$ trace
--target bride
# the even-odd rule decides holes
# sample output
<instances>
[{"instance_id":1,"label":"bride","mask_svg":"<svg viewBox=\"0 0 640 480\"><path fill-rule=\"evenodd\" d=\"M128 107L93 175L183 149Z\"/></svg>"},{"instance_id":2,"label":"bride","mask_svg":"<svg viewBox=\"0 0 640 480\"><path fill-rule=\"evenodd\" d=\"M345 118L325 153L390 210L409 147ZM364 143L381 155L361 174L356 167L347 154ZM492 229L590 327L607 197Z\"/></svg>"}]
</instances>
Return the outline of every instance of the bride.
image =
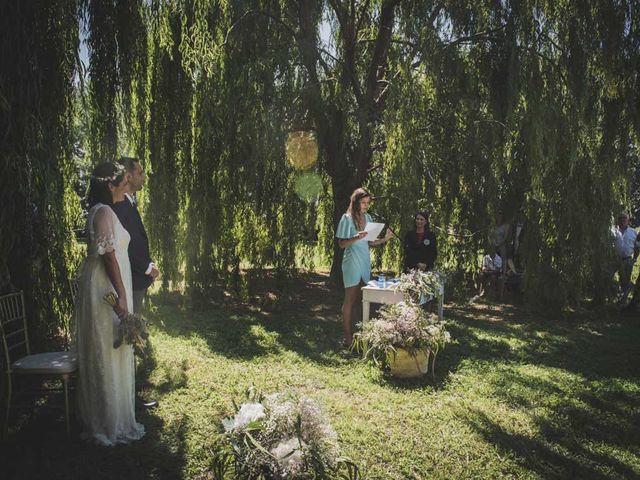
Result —
<instances>
[{"instance_id":1,"label":"bride","mask_svg":"<svg viewBox=\"0 0 640 480\"><path fill-rule=\"evenodd\" d=\"M86 259L81 269L78 300L76 310L76 347L78 355L79 373L77 394L78 414L82 427L82 437L98 444L108 446L130 442L142 438L144 434L144 427L136 422L134 408L134 359L132 346L124 344L115 350L113 346L115 330L119 322L118 318L126 315L132 302L131 270L128 255L129 236L110 207L115 202L122 201L127 190L128 175L120 164L104 163L96 167L91 176L88 198L90 208L87 221L88 246ZM103 300L104 295L115 290L118 300L115 310Z\"/></svg>"}]
</instances>

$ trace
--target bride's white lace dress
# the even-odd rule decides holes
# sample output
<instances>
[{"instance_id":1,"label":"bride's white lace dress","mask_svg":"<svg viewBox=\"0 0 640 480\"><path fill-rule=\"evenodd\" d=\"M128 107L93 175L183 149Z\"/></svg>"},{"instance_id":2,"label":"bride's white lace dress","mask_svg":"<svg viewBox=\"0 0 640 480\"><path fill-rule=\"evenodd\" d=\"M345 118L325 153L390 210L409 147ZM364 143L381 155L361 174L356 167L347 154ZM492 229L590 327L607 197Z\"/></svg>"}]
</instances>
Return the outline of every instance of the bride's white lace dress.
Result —
<instances>
[{"instance_id":1,"label":"bride's white lace dress","mask_svg":"<svg viewBox=\"0 0 640 480\"><path fill-rule=\"evenodd\" d=\"M109 206L97 203L89 212L87 221L88 243L87 257L81 271L75 322L79 371L77 395L77 412L82 425L82 437L106 446L130 442L141 438L144 434L144 427L136 422L134 406L135 398L135 366L132 346L124 344L117 349L113 349L114 333L119 321L111 306L103 300L105 294L114 290L101 257L106 252L115 252L126 293L128 309L132 309L132 294L131 271L128 253L129 235Z\"/></svg>"}]
</instances>

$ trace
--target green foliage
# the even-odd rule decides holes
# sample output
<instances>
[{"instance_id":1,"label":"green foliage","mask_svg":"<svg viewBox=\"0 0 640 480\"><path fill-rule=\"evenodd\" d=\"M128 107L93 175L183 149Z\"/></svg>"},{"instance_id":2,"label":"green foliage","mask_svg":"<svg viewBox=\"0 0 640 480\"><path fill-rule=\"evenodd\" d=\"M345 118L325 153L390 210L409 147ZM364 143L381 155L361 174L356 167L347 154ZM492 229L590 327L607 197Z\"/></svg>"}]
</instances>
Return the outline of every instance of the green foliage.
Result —
<instances>
[{"instance_id":1,"label":"green foliage","mask_svg":"<svg viewBox=\"0 0 640 480\"><path fill-rule=\"evenodd\" d=\"M2 51L0 59L0 110L2 114L0 152L0 231L0 293L18 289L25 291L30 327L30 336L36 351L47 341L57 344L64 342L65 328L71 312L68 278L70 268L77 260L71 219L78 214L79 205L71 186L73 175L71 134L72 116L73 80L78 42L78 24L73 1L33 2L6 5L0 23Z\"/></svg>"},{"instance_id":2,"label":"green foliage","mask_svg":"<svg viewBox=\"0 0 640 480\"><path fill-rule=\"evenodd\" d=\"M637 118L634 64L628 60L637 56L632 4L615 5L558 3L416 3L388 0L349 6L340 2L190 1L177 4L158 1L133 8L127 36L119 32L128 25L110 20L121 17L93 12L107 7L89 4L96 30L93 51L110 60L98 48L114 37L126 47L121 55L130 69L95 63L90 88L116 110L133 108L129 130L119 134L132 137L149 170L146 216L154 251L164 272L163 285L183 280L194 301L208 297L216 285L233 286L237 292L243 291L240 268L274 265L282 278L298 266L296 252L309 251L309 242L317 238L316 251L297 258L331 258L334 277L340 272L341 251L334 243L334 230L352 189L362 184L387 196L376 208L400 235L411 227L414 210L427 208L440 241L439 267L453 271L454 284L463 286L472 281L495 211L505 209L506 218L524 221L526 232L521 254L530 301L557 309L577 305L588 297L602 304L611 292L608 227L613 209L628 204L629 151ZM323 193L317 200L296 195L301 176L286 163L283 146L288 131L314 129L321 153L314 171L323 182ZM400 269L401 245L393 242L374 255L374 268ZM118 103L110 91L117 73L124 101ZM112 117L97 108L94 122L112 125ZM146 43L140 39L146 25Z\"/></svg>"},{"instance_id":3,"label":"green foliage","mask_svg":"<svg viewBox=\"0 0 640 480\"><path fill-rule=\"evenodd\" d=\"M370 2L241 0L58 1L11 9L4 15L1 105L3 116L3 230L1 271L5 283L39 292L30 297L42 322L51 308L69 313L63 284L78 255L71 231L80 216L76 192L83 187L74 166L72 146L85 146L82 168L123 154L138 155L150 176L141 200L155 258L161 266L163 287L184 286L196 304L228 286L245 295L253 280L241 268L275 266L281 281L300 267L330 261L334 280L340 276L341 254L333 234L353 188L363 185L383 198L375 208L401 236L411 226L413 210L427 208L439 242L439 267L453 271L453 284L464 287L472 280L495 210L524 222L526 232L521 252L528 302L555 309L578 306L588 298L601 305L610 295L612 283L608 229L614 209L634 207L629 187L640 128L638 2L416 2L389 0ZM320 147L318 163L301 173L286 161L284 143L290 131L314 131ZM402 252L397 241L374 253L374 268L400 269ZM89 53L89 72L74 79L81 24ZM317 187L320 178L322 194L305 197L296 192L305 181Z\"/></svg>"}]
</instances>

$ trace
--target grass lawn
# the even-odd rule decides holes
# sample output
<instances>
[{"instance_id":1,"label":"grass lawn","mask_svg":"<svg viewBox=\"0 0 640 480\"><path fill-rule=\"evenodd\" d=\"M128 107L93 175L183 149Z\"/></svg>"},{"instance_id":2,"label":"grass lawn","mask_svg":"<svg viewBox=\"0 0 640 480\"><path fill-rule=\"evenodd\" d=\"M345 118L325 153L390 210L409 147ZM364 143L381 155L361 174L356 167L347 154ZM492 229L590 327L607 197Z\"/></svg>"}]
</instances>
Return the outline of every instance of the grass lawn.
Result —
<instances>
[{"instance_id":1,"label":"grass lawn","mask_svg":"<svg viewBox=\"0 0 640 480\"><path fill-rule=\"evenodd\" d=\"M159 400L160 407L138 415L148 432L144 440L128 446L102 449L65 436L61 418L39 414L10 436L8 443L1 444L0 478L46 478L137 479L208 478L209 451L222 418L232 413L232 400L242 400L244 392L251 384L265 393L290 389L317 399L327 411L346 455L363 467L369 479L461 479L532 478L623 479L640 478L640 314L616 317L554 320L536 318L520 308L487 303L471 305L445 304L445 317L454 341L438 358L436 380L395 381L341 350L339 316L342 293L325 287L326 276L312 274L296 282L290 303L274 314L244 305L215 306L199 312L183 309L178 295L155 295L151 315L155 366L150 370L148 395Z\"/></svg>"}]
</instances>

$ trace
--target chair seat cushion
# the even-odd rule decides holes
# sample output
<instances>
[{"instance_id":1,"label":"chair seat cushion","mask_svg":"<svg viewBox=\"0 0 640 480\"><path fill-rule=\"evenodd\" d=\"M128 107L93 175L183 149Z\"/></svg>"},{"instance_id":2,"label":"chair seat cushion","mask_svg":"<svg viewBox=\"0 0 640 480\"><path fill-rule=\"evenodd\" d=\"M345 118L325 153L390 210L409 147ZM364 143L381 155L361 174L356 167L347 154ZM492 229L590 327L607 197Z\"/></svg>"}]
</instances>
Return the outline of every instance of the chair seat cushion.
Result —
<instances>
[{"instance_id":1,"label":"chair seat cushion","mask_svg":"<svg viewBox=\"0 0 640 480\"><path fill-rule=\"evenodd\" d=\"M17 374L66 374L75 372L77 369L77 356L76 352L48 352L46 353L34 354L23 357L13 363L12 370Z\"/></svg>"}]
</instances>

